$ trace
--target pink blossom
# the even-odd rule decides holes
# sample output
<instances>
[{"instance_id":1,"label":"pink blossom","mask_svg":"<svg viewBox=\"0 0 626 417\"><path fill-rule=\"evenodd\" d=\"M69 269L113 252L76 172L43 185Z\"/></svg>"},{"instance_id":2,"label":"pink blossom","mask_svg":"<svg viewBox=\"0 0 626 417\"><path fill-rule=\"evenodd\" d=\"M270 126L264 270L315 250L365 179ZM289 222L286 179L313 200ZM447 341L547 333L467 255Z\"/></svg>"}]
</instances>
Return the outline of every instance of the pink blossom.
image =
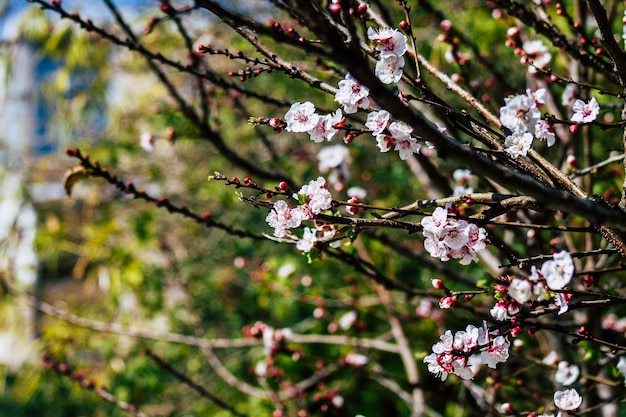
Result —
<instances>
[{"instance_id":1,"label":"pink blossom","mask_svg":"<svg viewBox=\"0 0 626 417\"><path fill-rule=\"evenodd\" d=\"M311 141L318 143L325 141L323 140L330 141L334 137L338 130L333 126L342 120L343 116L341 110L337 110L336 115L328 114L324 116L320 116L316 125L311 129L307 131L309 132Z\"/></svg>"},{"instance_id":2,"label":"pink blossom","mask_svg":"<svg viewBox=\"0 0 626 417\"><path fill-rule=\"evenodd\" d=\"M390 115L386 110L381 110L379 111L374 111L369 113L366 121L365 126L372 131L371 133L375 136L381 134L385 129L389 123Z\"/></svg>"},{"instance_id":3,"label":"pink blossom","mask_svg":"<svg viewBox=\"0 0 626 417\"><path fill-rule=\"evenodd\" d=\"M451 259L458 259L461 264L466 265L478 259L476 253L486 247L486 231L482 228L462 220L447 219L447 212L444 208L437 207L431 216L427 216L422 219L423 234L425 238L424 247L431 256L436 257L443 261Z\"/></svg>"},{"instance_id":4,"label":"pink blossom","mask_svg":"<svg viewBox=\"0 0 626 417\"><path fill-rule=\"evenodd\" d=\"M552 127L548 122L544 120L539 120L535 126L535 136L539 139L546 140L547 146L550 147L554 145L555 141L555 134Z\"/></svg>"},{"instance_id":5,"label":"pink blossom","mask_svg":"<svg viewBox=\"0 0 626 417\"><path fill-rule=\"evenodd\" d=\"M396 138L394 150L399 151L399 156L401 160L405 160L414 154L418 153L421 147L415 138L411 137L405 138Z\"/></svg>"},{"instance_id":6,"label":"pink blossom","mask_svg":"<svg viewBox=\"0 0 626 417\"><path fill-rule=\"evenodd\" d=\"M490 368L495 369L498 362L499 363L505 362L508 360L510 343L506 337L502 336L498 336L491 342L489 347L481 352L481 358L482 362Z\"/></svg>"},{"instance_id":7,"label":"pink blossom","mask_svg":"<svg viewBox=\"0 0 626 417\"><path fill-rule=\"evenodd\" d=\"M380 52L383 57L389 56L391 55L400 56L404 55L407 49L407 43L406 36L401 33L396 29L387 28L383 28L376 30L372 28L368 28L367 33L368 38L376 44L376 50Z\"/></svg>"},{"instance_id":8,"label":"pink blossom","mask_svg":"<svg viewBox=\"0 0 626 417\"><path fill-rule=\"evenodd\" d=\"M290 209L287 203L283 200L276 201L272 209L266 218L266 222L275 229L274 234L275 237L284 237L287 229L299 227L301 223L305 218L304 212L299 208Z\"/></svg>"},{"instance_id":9,"label":"pink blossom","mask_svg":"<svg viewBox=\"0 0 626 417\"><path fill-rule=\"evenodd\" d=\"M319 115L316 114L314 105L310 102L301 103L297 102L291 106L289 111L285 115L285 121L287 124L286 131L291 132L306 132L315 128L319 120Z\"/></svg>"},{"instance_id":10,"label":"pink blossom","mask_svg":"<svg viewBox=\"0 0 626 417\"><path fill-rule=\"evenodd\" d=\"M502 301L498 301L494 306L494 307L490 309L490 314L495 320L500 321L504 321L508 319L509 319L508 310L506 304Z\"/></svg>"},{"instance_id":11,"label":"pink blossom","mask_svg":"<svg viewBox=\"0 0 626 417\"><path fill-rule=\"evenodd\" d=\"M586 123L593 122L597 118L600 109L599 105L594 97L592 97L588 104L578 98L574 103L573 108L574 113L571 119L573 122L580 123Z\"/></svg>"},{"instance_id":12,"label":"pink blossom","mask_svg":"<svg viewBox=\"0 0 626 417\"><path fill-rule=\"evenodd\" d=\"M389 126L389 131L393 137L395 145L394 150L398 151L401 159L405 160L412 155L419 152L420 146L415 138L411 137L411 134L413 130L409 125L403 122L392 122Z\"/></svg>"},{"instance_id":13,"label":"pink blossom","mask_svg":"<svg viewBox=\"0 0 626 417\"><path fill-rule=\"evenodd\" d=\"M376 135L377 146L381 152L388 152L392 147L395 141L395 140L392 136L385 134L381 134Z\"/></svg>"},{"instance_id":14,"label":"pink blossom","mask_svg":"<svg viewBox=\"0 0 626 417\"><path fill-rule=\"evenodd\" d=\"M369 89L366 87L360 84L349 74L338 84L339 89L335 95L335 101L343 106L345 113L350 114L355 113L360 108L365 109L369 107Z\"/></svg>"}]
</instances>

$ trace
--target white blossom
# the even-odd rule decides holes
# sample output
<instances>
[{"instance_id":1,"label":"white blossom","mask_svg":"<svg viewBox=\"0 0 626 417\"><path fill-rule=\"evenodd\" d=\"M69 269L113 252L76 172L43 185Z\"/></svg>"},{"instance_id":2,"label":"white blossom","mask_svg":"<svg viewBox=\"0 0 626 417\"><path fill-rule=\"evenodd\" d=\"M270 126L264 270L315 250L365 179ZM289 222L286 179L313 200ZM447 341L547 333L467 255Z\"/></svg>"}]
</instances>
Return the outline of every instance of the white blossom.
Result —
<instances>
[{"instance_id":1,"label":"white blossom","mask_svg":"<svg viewBox=\"0 0 626 417\"><path fill-rule=\"evenodd\" d=\"M368 363L368 359L365 355L354 353L350 353L344 357L344 362L352 366L359 367L363 366Z\"/></svg>"},{"instance_id":2,"label":"white blossom","mask_svg":"<svg viewBox=\"0 0 626 417\"><path fill-rule=\"evenodd\" d=\"M497 336L491 343L489 347L485 350L481 352L481 358L482 362L490 368L495 369L497 364L498 363L502 363L508 361L510 343L506 337L502 336Z\"/></svg>"},{"instance_id":3,"label":"white blossom","mask_svg":"<svg viewBox=\"0 0 626 417\"><path fill-rule=\"evenodd\" d=\"M325 180L322 176L317 178L319 179L310 181L308 184L303 186L298 192L293 195L299 201L304 200L302 208L306 214L306 218L312 218L323 210L329 209L332 204L332 196L325 185Z\"/></svg>"},{"instance_id":4,"label":"white blossom","mask_svg":"<svg viewBox=\"0 0 626 417\"><path fill-rule=\"evenodd\" d=\"M289 111L285 115L286 131L291 132L307 132L315 128L319 120L319 115L315 113L315 106L310 102L301 103L297 102L292 104Z\"/></svg>"},{"instance_id":5,"label":"white blossom","mask_svg":"<svg viewBox=\"0 0 626 417\"><path fill-rule=\"evenodd\" d=\"M545 279L549 288L553 290L559 290L564 288L570 281L574 272L574 265L571 257L567 251L561 251L553 255L553 260L549 260L543 263L541 267L541 273Z\"/></svg>"},{"instance_id":6,"label":"white blossom","mask_svg":"<svg viewBox=\"0 0 626 417\"><path fill-rule=\"evenodd\" d=\"M381 152L388 152L392 147L395 141L395 140L392 136L384 134L381 133L376 136L377 146Z\"/></svg>"},{"instance_id":7,"label":"white blossom","mask_svg":"<svg viewBox=\"0 0 626 417\"><path fill-rule=\"evenodd\" d=\"M568 363L567 361L560 361L557 366L557 370L554 378L556 382L566 386L572 385L578 378L580 374L580 369L577 365Z\"/></svg>"},{"instance_id":8,"label":"white blossom","mask_svg":"<svg viewBox=\"0 0 626 417\"><path fill-rule=\"evenodd\" d=\"M525 133L515 132L511 135L506 137L504 145L505 145L505 151L514 159L520 156L526 156L526 155L532 144L533 139L533 135L527 132Z\"/></svg>"},{"instance_id":9,"label":"white blossom","mask_svg":"<svg viewBox=\"0 0 626 417\"><path fill-rule=\"evenodd\" d=\"M529 65L528 70L530 74L537 74L537 68L543 69L550 63L551 59L551 55L548 51L547 47L539 40L534 40L532 41L528 41L523 43L522 47L525 52L527 57L529 58L533 65Z\"/></svg>"},{"instance_id":10,"label":"white blossom","mask_svg":"<svg viewBox=\"0 0 626 417\"><path fill-rule=\"evenodd\" d=\"M502 124L513 132L525 133L532 130L538 121L540 120L541 114L537 107L537 104L533 97L527 94L523 94L508 98L505 98L505 106L500 108L500 120Z\"/></svg>"},{"instance_id":11,"label":"white blossom","mask_svg":"<svg viewBox=\"0 0 626 417\"><path fill-rule=\"evenodd\" d=\"M495 320L500 321L504 321L510 318L508 314L508 310L506 305L505 304L501 302L497 302L491 310L490 308L490 314Z\"/></svg>"},{"instance_id":12,"label":"white blossom","mask_svg":"<svg viewBox=\"0 0 626 417\"><path fill-rule=\"evenodd\" d=\"M575 389L571 388L563 391L556 391L554 394L554 402L557 408L564 411L572 411L577 409L582 403L582 398L578 392Z\"/></svg>"},{"instance_id":13,"label":"white blossom","mask_svg":"<svg viewBox=\"0 0 626 417\"><path fill-rule=\"evenodd\" d=\"M405 62L403 56L390 55L389 56L385 56L378 60L375 67L375 74L380 81L386 84L395 84L399 82L403 74L403 69Z\"/></svg>"},{"instance_id":14,"label":"white blossom","mask_svg":"<svg viewBox=\"0 0 626 417\"><path fill-rule=\"evenodd\" d=\"M514 278L511 282L509 286L508 294L516 301L520 304L523 304L531 298L532 292L532 288L531 283L524 279Z\"/></svg>"},{"instance_id":15,"label":"white blossom","mask_svg":"<svg viewBox=\"0 0 626 417\"><path fill-rule=\"evenodd\" d=\"M360 84L349 74L338 84L338 90L335 96L335 101L342 105L345 113L350 114L355 113L360 108L365 109L369 107L369 90L367 87Z\"/></svg>"},{"instance_id":16,"label":"white blossom","mask_svg":"<svg viewBox=\"0 0 626 417\"><path fill-rule=\"evenodd\" d=\"M140 146L145 150L149 152L153 151L154 149L155 143L155 139L153 134L149 132L143 132L140 138Z\"/></svg>"},{"instance_id":17,"label":"white blossom","mask_svg":"<svg viewBox=\"0 0 626 417\"><path fill-rule=\"evenodd\" d=\"M576 85L574 84L568 84L564 89L561 96L561 104L564 106L568 106L572 104L575 101L577 92L576 89Z\"/></svg>"},{"instance_id":18,"label":"white blossom","mask_svg":"<svg viewBox=\"0 0 626 417\"><path fill-rule=\"evenodd\" d=\"M330 146L322 148L318 153L317 156L319 163L318 167L319 167L320 172L325 173L329 171L330 169L338 167L345 163L350 163L350 155L349 150L346 146L338 144L339 145Z\"/></svg>"},{"instance_id":19,"label":"white blossom","mask_svg":"<svg viewBox=\"0 0 626 417\"><path fill-rule=\"evenodd\" d=\"M357 314L355 311L351 310L351 311L345 313L338 319L338 323L341 329L346 330L347 330L353 326L357 319Z\"/></svg>"},{"instance_id":20,"label":"white blossom","mask_svg":"<svg viewBox=\"0 0 626 417\"><path fill-rule=\"evenodd\" d=\"M318 240L316 230L305 226L303 236L296 244L297 249L303 251L301 252L307 253L311 251Z\"/></svg>"},{"instance_id":21,"label":"white blossom","mask_svg":"<svg viewBox=\"0 0 626 417\"><path fill-rule=\"evenodd\" d=\"M617 364L616 365L617 370L621 373L622 376L626 378L626 356L620 356L620 357Z\"/></svg>"}]
</instances>

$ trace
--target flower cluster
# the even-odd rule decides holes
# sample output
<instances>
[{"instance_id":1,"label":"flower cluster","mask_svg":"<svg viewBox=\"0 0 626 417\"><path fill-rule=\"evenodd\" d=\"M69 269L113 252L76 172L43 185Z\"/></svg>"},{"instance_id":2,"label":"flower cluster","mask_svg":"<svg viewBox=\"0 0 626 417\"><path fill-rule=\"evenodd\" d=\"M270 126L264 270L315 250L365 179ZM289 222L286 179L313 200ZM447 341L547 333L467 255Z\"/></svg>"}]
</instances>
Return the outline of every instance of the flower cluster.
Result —
<instances>
[{"instance_id":1,"label":"flower cluster","mask_svg":"<svg viewBox=\"0 0 626 417\"><path fill-rule=\"evenodd\" d=\"M508 287L497 285L496 292L500 295L498 301L490 311L491 316L498 321L507 320L521 310L521 306L530 300L550 300L552 296L548 290L561 290L569 284L574 272L574 265L570 254L564 250L553 255L553 259L544 262L539 270L533 266L528 279L515 277L509 279ZM559 314L562 314L568 310L568 294L556 293L553 300L559 308Z\"/></svg>"},{"instance_id":2,"label":"flower cluster","mask_svg":"<svg viewBox=\"0 0 626 417\"><path fill-rule=\"evenodd\" d=\"M343 116L341 110L337 110L334 115L330 114L322 116L316 113L315 106L310 102L301 103L297 102L292 104L289 110L285 115L286 131L295 133L302 132L308 132L311 140L317 143L325 141L330 141L338 131L335 126L340 125L343 121Z\"/></svg>"},{"instance_id":3,"label":"flower cluster","mask_svg":"<svg viewBox=\"0 0 626 417\"><path fill-rule=\"evenodd\" d=\"M491 334L486 326L479 328L470 324L465 329L454 334L449 330L440 336L440 340L432 348L433 352L424 358L424 363L426 363L430 372L440 377L443 382L451 372L463 379L472 379L478 370L480 364L486 365L490 368L495 369L497 364L508 360L510 343L507 337L495 334Z\"/></svg>"},{"instance_id":4,"label":"flower cluster","mask_svg":"<svg viewBox=\"0 0 626 417\"><path fill-rule=\"evenodd\" d=\"M389 125L388 130L389 134L381 133L376 136L377 145L381 152L388 152L393 146L394 150L398 151L401 159L405 160L415 153L418 153L421 147L416 138L411 136L413 129L407 124L403 122L393 122Z\"/></svg>"},{"instance_id":5,"label":"flower cluster","mask_svg":"<svg viewBox=\"0 0 626 417\"><path fill-rule=\"evenodd\" d=\"M303 220L311 219L322 211L330 208L332 203L332 196L326 187L325 179L322 176L317 179L310 182L302 187L298 193L292 195L300 204L296 207L290 208L286 201L282 200L276 201L272 209L266 218L266 222L274 229L274 236L279 238L283 237L288 233L288 229L298 228Z\"/></svg>"},{"instance_id":6,"label":"flower cluster","mask_svg":"<svg viewBox=\"0 0 626 417\"><path fill-rule=\"evenodd\" d=\"M548 100L548 95L546 89L540 89L534 92L528 91L524 94L511 97L505 98L505 106L501 107L500 112L500 120L503 126L511 132L505 139L505 151L513 158L526 155L532 144L534 137L546 140L548 146L552 146L555 141L555 135L550 125L545 121L541 120L541 114L539 108L543 106Z\"/></svg>"},{"instance_id":7,"label":"flower cluster","mask_svg":"<svg viewBox=\"0 0 626 417\"><path fill-rule=\"evenodd\" d=\"M388 84L395 84L399 82L402 76L405 62L403 56L407 50L407 41L405 36L396 29L384 28L377 30L368 27L367 35L369 40L376 44L376 49L380 54L380 58L377 62L375 69L375 73L381 82Z\"/></svg>"},{"instance_id":8,"label":"flower cluster","mask_svg":"<svg viewBox=\"0 0 626 417\"><path fill-rule=\"evenodd\" d=\"M467 265L474 261L478 261L477 252L486 247L486 231L482 228L476 225L463 220L448 219L448 211L442 207L437 207L431 216L425 216L421 222L425 239L424 246L431 256L436 257L443 261L451 259L458 259L462 265Z\"/></svg>"}]
</instances>

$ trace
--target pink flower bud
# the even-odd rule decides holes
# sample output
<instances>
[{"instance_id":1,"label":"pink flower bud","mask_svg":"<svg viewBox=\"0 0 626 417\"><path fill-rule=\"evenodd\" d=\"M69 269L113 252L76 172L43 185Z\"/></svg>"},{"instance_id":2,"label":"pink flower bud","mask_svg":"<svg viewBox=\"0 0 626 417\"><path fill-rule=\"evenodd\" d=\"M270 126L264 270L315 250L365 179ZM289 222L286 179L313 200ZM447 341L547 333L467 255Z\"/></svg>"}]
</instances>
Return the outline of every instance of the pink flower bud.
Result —
<instances>
[{"instance_id":1,"label":"pink flower bud","mask_svg":"<svg viewBox=\"0 0 626 417\"><path fill-rule=\"evenodd\" d=\"M431 282L433 287L438 290L442 290L445 289L445 285L444 285L442 280L440 279L432 279L432 281Z\"/></svg>"}]
</instances>

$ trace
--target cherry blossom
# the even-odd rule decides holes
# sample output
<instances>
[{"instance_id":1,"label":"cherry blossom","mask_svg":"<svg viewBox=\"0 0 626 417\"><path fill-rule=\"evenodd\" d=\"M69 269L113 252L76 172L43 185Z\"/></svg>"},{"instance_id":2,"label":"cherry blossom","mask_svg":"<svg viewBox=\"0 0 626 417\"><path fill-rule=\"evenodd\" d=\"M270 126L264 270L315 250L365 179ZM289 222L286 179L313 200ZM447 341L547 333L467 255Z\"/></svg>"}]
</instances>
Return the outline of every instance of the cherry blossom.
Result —
<instances>
[{"instance_id":1,"label":"cherry blossom","mask_svg":"<svg viewBox=\"0 0 626 417\"><path fill-rule=\"evenodd\" d=\"M310 102L301 103L297 102L292 104L289 111L285 115L286 131L291 132L307 132L315 128L319 120L319 115L315 113L315 106Z\"/></svg>"},{"instance_id":2,"label":"cherry blossom","mask_svg":"<svg viewBox=\"0 0 626 417\"><path fill-rule=\"evenodd\" d=\"M511 135L506 137L504 145L505 145L505 151L514 159L520 156L525 156L530 149L532 144L533 139L533 135L527 132L525 133L515 132Z\"/></svg>"},{"instance_id":3,"label":"cherry blossom","mask_svg":"<svg viewBox=\"0 0 626 417\"><path fill-rule=\"evenodd\" d=\"M317 231L306 226L303 231L303 236L296 244L297 249L303 251L301 252L307 253L311 251L318 240L317 237Z\"/></svg>"},{"instance_id":4,"label":"cherry blossom","mask_svg":"<svg viewBox=\"0 0 626 417\"><path fill-rule=\"evenodd\" d=\"M548 51L547 47L539 40L534 40L532 41L528 41L523 43L522 47L526 55L523 59L530 61L534 65L529 65L528 70L529 74L535 74L539 71L536 68L543 69L550 63L551 59L551 55Z\"/></svg>"},{"instance_id":5,"label":"cherry blossom","mask_svg":"<svg viewBox=\"0 0 626 417\"><path fill-rule=\"evenodd\" d=\"M346 146L338 144L338 145L324 147L318 152L317 157L319 163L318 167L321 173L327 173L330 169L338 167L346 163L350 163L350 154L349 150Z\"/></svg>"},{"instance_id":6,"label":"cherry blossom","mask_svg":"<svg viewBox=\"0 0 626 417\"><path fill-rule=\"evenodd\" d=\"M306 218L304 212L299 208L291 209L283 199L275 202L272 209L266 218L266 222L275 229L274 234L275 237L284 237L287 229L290 229L299 227L302 221Z\"/></svg>"},{"instance_id":7,"label":"cherry blossom","mask_svg":"<svg viewBox=\"0 0 626 417\"><path fill-rule=\"evenodd\" d=\"M390 119L390 115L388 111L384 110L374 111L369 113L366 121L365 126L372 131L372 135L376 136L382 133L386 128L388 124Z\"/></svg>"},{"instance_id":8,"label":"cherry blossom","mask_svg":"<svg viewBox=\"0 0 626 417\"><path fill-rule=\"evenodd\" d=\"M567 361L560 361L558 364L556 373L554 379L556 382L566 386L572 385L578 378L580 374L580 369L577 365L568 363Z\"/></svg>"},{"instance_id":9,"label":"cherry blossom","mask_svg":"<svg viewBox=\"0 0 626 417\"><path fill-rule=\"evenodd\" d=\"M484 229L469 223L464 220L447 219L447 210L437 207L431 216L425 216L421 222L425 239L424 246L431 256L436 257L443 261L451 259L458 259L461 264L465 265L477 260L476 253L485 248L486 232Z\"/></svg>"},{"instance_id":10,"label":"cherry blossom","mask_svg":"<svg viewBox=\"0 0 626 417\"><path fill-rule=\"evenodd\" d=\"M586 123L593 122L597 118L600 109L599 105L593 96L589 102L590 103L586 103L582 100L578 99L574 102L573 107L574 114L572 115L571 120L577 123Z\"/></svg>"},{"instance_id":11,"label":"cherry blossom","mask_svg":"<svg viewBox=\"0 0 626 417\"><path fill-rule=\"evenodd\" d=\"M376 44L376 50L380 52L383 57L389 56L391 55L400 56L404 55L407 49L407 43L406 36L404 35L396 29L388 28L383 28L376 30L372 28L368 28L367 33L368 39L372 41Z\"/></svg>"},{"instance_id":12,"label":"cherry blossom","mask_svg":"<svg viewBox=\"0 0 626 417\"><path fill-rule=\"evenodd\" d=\"M552 127L548 122L544 120L539 120L535 126L535 136L539 139L545 140L548 147L554 146L555 141L555 134Z\"/></svg>"},{"instance_id":13,"label":"cherry blossom","mask_svg":"<svg viewBox=\"0 0 626 417\"><path fill-rule=\"evenodd\" d=\"M339 122L344 118L340 109L333 115L329 114L324 116L320 116L316 125L312 129L308 130L309 135L310 133L310 138L313 142L320 143L324 141L324 140L329 141L335 136L338 130L333 126Z\"/></svg>"},{"instance_id":14,"label":"cherry blossom","mask_svg":"<svg viewBox=\"0 0 626 417\"><path fill-rule=\"evenodd\" d=\"M394 150L398 151L401 160L405 160L415 153L419 153L421 146L414 137L406 137L404 138L396 138Z\"/></svg>"},{"instance_id":15,"label":"cherry blossom","mask_svg":"<svg viewBox=\"0 0 626 417\"><path fill-rule=\"evenodd\" d=\"M575 389L571 388L563 391L556 391L554 394L554 402L557 408L564 411L571 411L575 410L581 406L582 402L582 398L578 392Z\"/></svg>"},{"instance_id":16,"label":"cherry blossom","mask_svg":"<svg viewBox=\"0 0 626 417\"><path fill-rule=\"evenodd\" d=\"M401 159L405 160L415 153L418 153L421 147L415 138L411 137L411 134L413 130L409 125L403 122L392 122L389 126L389 130L394 140L395 145L394 150L398 151Z\"/></svg>"},{"instance_id":17,"label":"cherry blossom","mask_svg":"<svg viewBox=\"0 0 626 417\"><path fill-rule=\"evenodd\" d=\"M389 84L395 84L399 82L403 74L403 69L405 62L403 56L392 55L381 58L377 63L375 67L375 74L382 83Z\"/></svg>"},{"instance_id":18,"label":"cherry blossom","mask_svg":"<svg viewBox=\"0 0 626 417\"><path fill-rule=\"evenodd\" d=\"M293 195L299 201L303 204L302 208L308 219L312 218L323 210L329 209L332 204L332 196L326 187L325 179L322 177L318 177L318 179L311 181L306 185L303 186L298 192Z\"/></svg>"},{"instance_id":19,"label":"cherry blossom","mask_svg":"<svg viewBox=\"0 0 626 417\"><path fill-rule=\"evenodd\" d=\"M495 320L500 321L504 321L510 318L508 314L508 309L506 303L503 301L498 301L494 306L494 307L490 309L490 314Z\"/></svg>"},{"instance_id":20,"label":"cherry blossom","mask_svg":"<svg viewBox=\"0 0 626 417\"><path fill-rule=\"evenodd\" d=\"M379 134L376 136L377 146L381 152L388 152L392 147L395 141L394 137L386 134Z\"/></svg>"},{"instance_id":21,"label":"cherry blossom","mask_svg":"<svg viewBox=\"0 0 626 417\"><path fill-rule=\"evenodd\" d=\"M566 250L553 254L553 260L549 260L543 263L541 267L541 273L546 281L549 288L553 290L559 290L564 288L570 281L574 272L574 265L570 255Z\"/></svg>"},{"instance_id":22,"label":"cherry blossom","mask_svg":"<svg viewBox=\"0 0 626 417\"><path fill-rule=\"evenodd\" d=\"M531 283L524 279L514 278L509 285L508 295L520 304L523 304L531 298L532 292L532 288Z\"/></svg>"},{"instance_id":23,"label":"cherry blossom","mask_svg":"<svg viewBox=\"0 0 626 417\"><path fill-rule=\"evenodd\" d=\"M481 352L481 361L490 368L495 369L497 364L505 362L509 357L509 353L510 343L506 337L500 335L495 338L491 343L489 347Z\"/></svg>"},{"instance_id":24,"label":"cherry blossom","mask_svg":"<svg viewBox=\"0 0 626 417\"><path fill-rule=\"evenodd\" d=\"M527 94L523 94L508 98L505 98L505 106L500 108L500 120L502 124L513 132L525 133L532 130L540 119L541 114L537 107L537 103L533 97Z\"/></svg>"},{"instance_id":25,"label":"cherry blossom","mask_svg":"<svg viewBox=\"0 0 626 417\"><path fill-rule=\"evenodd\" d=\"M470 324L463 330L457 332L453 335L450 329L446 331L432 348L432 353L425 357L424 360L430 372L440 377L442 381L446 379L448 374L452 373L464 379L472 379L481 363L495 369L497 363L505 362L509 356L508 350L510 346L508 339L500 335L492 339L486 327L476 327Z\"/></svg>"},{"instance_id":26,"label":"cherry blossom","mask_svg":"<svg viewBox=\"0 0 626 417\"><path fill-rule=\"evenodd\" d=\"M563 314L567 312L569 308L569 299L567 295L568 294L558 293L554 296L555 305L560 308L557 314L559 315Z\"/></svg>"},{"instance_id":27,"label":"cherry blossom","mask_svg":"<svg viewBox=\"0 0 626 417\"><path fill-rule=\"evenodd\" d=\"M357 112L358 108L362 108L365 109L369 107L369 90L367 87L360 84L349 74L338 84L339 89L335 95L335 101L339 103L347 114L351 114Z\"/></svg>"}]
</instances>

